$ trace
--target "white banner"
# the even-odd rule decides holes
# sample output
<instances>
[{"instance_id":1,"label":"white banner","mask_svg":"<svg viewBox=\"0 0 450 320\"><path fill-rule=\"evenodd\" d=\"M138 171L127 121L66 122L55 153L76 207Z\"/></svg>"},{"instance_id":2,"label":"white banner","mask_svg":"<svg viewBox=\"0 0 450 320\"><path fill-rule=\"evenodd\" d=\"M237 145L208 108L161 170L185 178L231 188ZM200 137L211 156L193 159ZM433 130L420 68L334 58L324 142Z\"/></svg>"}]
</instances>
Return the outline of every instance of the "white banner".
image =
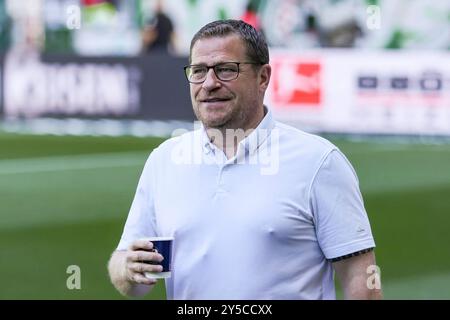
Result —
<instances>
[{"instance_id":1,"label":"white banner","mask_svg":"<svg viewBox=\"0 0 450 320\"><path fill-rule=\"evenodd\" d=\"M346 50L322 50L306 52L271 51L272 78L266 102L273 110L278 119L312 130L331 132L418 134L450 135L450 53L443 51L368 51Z\"/></svg>"}]
</instances>

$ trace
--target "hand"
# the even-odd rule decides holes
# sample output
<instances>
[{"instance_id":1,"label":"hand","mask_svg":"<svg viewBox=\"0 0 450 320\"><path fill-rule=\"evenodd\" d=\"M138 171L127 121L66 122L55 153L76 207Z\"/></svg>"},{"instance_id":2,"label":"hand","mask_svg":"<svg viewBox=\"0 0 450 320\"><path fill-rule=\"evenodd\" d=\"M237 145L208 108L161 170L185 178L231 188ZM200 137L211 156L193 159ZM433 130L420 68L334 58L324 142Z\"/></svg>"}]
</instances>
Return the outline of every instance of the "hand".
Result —
<instances>
[{"instance_id":1,"label":"hand","mask_svg":"<svg viewBox=\"0 0 450 320\"><path fill-rule=\"evenodd\" d=\"M157 281L156 279L150 279L144 276L144 272L161 272L163 269L161 265L155 264L149 264L150 262L157 263L161 262L163 259L162 255L154 251L153 247L153 243L147 240L135 240L132 244L126 253L126 277L128 281L133 283L150 285L154 285Z\"/></svg>"}]
</instances>

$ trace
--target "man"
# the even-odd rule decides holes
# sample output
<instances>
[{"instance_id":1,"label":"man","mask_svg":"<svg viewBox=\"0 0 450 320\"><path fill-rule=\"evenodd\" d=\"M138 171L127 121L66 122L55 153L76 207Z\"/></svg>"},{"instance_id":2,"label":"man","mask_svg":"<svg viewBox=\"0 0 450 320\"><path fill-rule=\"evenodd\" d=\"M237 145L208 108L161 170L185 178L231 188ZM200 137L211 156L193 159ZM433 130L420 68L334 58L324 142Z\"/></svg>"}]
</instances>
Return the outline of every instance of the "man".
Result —
<instances>
[{"instance_id":1,"label":"man","mask_svg":"<svg viewBox=\"0 0 450 320\"><path fill-rule=\"evenodd\" d=\"M159 0L155 4L155 11L154 16L150 23L146 25L143 29L142 35L143 45L143 49L144 53L155 52L159 52L170 53L173 49L175 35L172 21L167 14L163 11L163 2Z\"/></svg>"},{"instance_id":2,"label":"man","mask_svg":"<svg viewBox=\"0 0 450 320\"><path fill-rule=\"evenodd\" d=\"M143 170L121 240L109 263L109 272L113 284L124 295L144 295L157 281L145 277L143 273L161 271L161 267L143 262L161 262L163 257L152 250L152 243L140 239L153 236L173 236L175 240L172 258L172 278L165 280L168 299L335 299L333 269L341 281L345 297L349 299L381 298L380 284L368 279L375 264L374 242L354 171L344 155L328 141L274 121L270 111L262 104L271 74L268 49L264 39L254 28L242 21L226 20L211 23L200 29L191 42L190 65L185 68L194 111L203 126L199 129L166 141L152 152Z\"/></svg>"}]
</instances>

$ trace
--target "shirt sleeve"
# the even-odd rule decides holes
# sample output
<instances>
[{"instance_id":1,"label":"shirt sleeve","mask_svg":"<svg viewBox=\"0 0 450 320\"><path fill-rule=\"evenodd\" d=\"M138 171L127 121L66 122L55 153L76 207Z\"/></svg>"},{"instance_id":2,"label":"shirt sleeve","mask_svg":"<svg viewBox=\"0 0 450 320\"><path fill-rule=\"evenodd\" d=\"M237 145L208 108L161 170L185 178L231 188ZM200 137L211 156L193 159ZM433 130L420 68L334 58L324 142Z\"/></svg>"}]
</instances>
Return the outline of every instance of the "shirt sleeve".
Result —
<instances>
[{"instance_id":1,"label":"shirt sleeve","mask_svg":"<svg viewBox=\"0 0 450 320\"><path fill-rule=\"evenodd\" d=\"M152 153L147 160L139 180L137 188L124 228L117 250L126 250L130 246L132 242L140 238L157 236L156 222L154 208L154 195L152 186L154 178L154 154Z\"/></svg>"},{"instance_id":2,"label":"shirt sleeve","mask_svg":"<svg viewBox=\"0 0 450 320\"><path fill-rule=\"evenodd\" d=\"M337 149L333 149L324 159L312 183L310 195L310 203L315 222L317 238L320 246L324 254L327 259L332 259L353 253L362 250L375 247L375 243L372 234L369 220L365 210L357 176L352 166L345 156Z\"/></svg>"}]
</instances>

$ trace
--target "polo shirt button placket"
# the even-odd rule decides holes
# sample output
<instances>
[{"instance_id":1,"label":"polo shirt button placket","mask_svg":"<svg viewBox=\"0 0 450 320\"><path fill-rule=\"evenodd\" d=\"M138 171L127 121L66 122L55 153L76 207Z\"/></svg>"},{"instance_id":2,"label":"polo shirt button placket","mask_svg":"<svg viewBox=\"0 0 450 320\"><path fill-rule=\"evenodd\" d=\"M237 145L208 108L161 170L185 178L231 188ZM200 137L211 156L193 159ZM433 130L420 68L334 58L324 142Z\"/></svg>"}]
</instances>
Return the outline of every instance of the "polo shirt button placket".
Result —
<instances>
[{"instance_id":1,"label":"polo shirt button placket","mask_svg":"<svg viewBox=\"0 0 450 320\"><path fill-rule=\"evenodd\" d=\"M227 170L227 166L229 166L225 164L220 167L219 166L219 170L217 182L216 195L219 194L225 194L226 192L225 188L224 190L223 175L224 171Z\"/></svg>"}]
</instances>

